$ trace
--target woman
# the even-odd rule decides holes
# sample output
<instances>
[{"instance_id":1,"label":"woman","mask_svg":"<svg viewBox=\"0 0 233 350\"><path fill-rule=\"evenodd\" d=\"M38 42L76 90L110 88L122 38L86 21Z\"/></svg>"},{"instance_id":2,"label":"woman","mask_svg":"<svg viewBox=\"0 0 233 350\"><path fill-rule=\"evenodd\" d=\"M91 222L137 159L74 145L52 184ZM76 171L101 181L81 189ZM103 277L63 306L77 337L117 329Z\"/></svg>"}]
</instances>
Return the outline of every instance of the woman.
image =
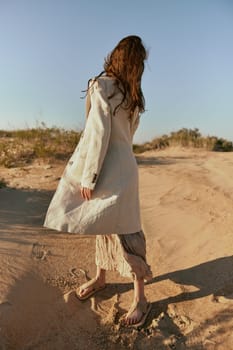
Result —
<instances>
[{"instance_id":1,"label":"woman","mask_svg":"<svg viewBox=\"0 0 233 350\"><path fill-rule=\"evenodd\" d=\"M144 99L141 87L141 79L144 69L144 61L146 57L146 51L139 36L128 36L120 41L104 62L104 71L99 76L89 82L86 101L87 119L85 128L79 143L66 168L48 210L45 221L45 226L56 230L75 233L96 235L96 262L97 268L96 277L84 284L76 292L76 296L81 300L85 300L105 287L105 270L118 270L122 276L132 277L134 282L134 296L132 304L124 319L127 325L139 326L143 325L150 310L151 306L146 300L144 293L144 281L152 277L151 270L146 261L146 250L144 234L141 227L138 188L138 171L136 161L132 149L132 139L139 122L139 114L144 111Z\"/></svg>"}]
</instances>

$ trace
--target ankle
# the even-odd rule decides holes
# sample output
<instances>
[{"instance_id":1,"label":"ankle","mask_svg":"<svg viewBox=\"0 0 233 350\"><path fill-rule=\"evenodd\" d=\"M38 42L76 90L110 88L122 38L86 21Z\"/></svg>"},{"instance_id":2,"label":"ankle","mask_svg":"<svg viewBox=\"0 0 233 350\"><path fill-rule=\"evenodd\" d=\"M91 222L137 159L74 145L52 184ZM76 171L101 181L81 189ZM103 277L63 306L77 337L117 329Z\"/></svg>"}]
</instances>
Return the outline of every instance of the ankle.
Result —
<instances>
[{"instance_id":1,"label":"ankle","mask_svg":"<svg viewBox=\"0 0 233 350\"><path fill-rule=\"evenodd\" d=\"M102 275L96 275L95 279L96 279L97 282L101 283L105 283L105 274L100 274Z\"/></svg>"},{"instance_id":2,"label":"ankle","mask_svg":"<svg viewBox=\"0 0 233 350\"><path fill-rule=\"evenodd\" d=\"M103 269L98 266L97 265L96 276L99 278L105 278L106 270Z\"/></svg>"},{"instance_id":3,"label":"ankle","mask_svg":"<svg viewBox=\"0 0 233 350\"><path fill-rule=\"evenodd\" d=\"M98 281L100 281L105 280L105 276L102 276L96 275L95 279Z\"/></svg>"},{"instance_id":4,"label":"ankle","mask_svg":"<svg viewBox=\"0 0 233 350\"><path fill-rule=\"evenodd\" d=\"M137 303L146 303L147 301L146 297L145 296L145 295L141 296L134 296L134 302Z\"/></svg>"}]
</instances>

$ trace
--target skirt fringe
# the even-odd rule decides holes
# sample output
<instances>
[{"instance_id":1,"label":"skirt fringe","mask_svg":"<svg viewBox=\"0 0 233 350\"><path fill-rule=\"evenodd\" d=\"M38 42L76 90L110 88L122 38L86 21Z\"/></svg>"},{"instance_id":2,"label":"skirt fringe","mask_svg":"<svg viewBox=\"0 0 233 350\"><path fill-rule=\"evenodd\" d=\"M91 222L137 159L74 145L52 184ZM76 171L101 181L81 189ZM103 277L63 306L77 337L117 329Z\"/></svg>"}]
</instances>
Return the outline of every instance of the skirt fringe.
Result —
<instances>
[{"instance_id":1,"label":"skirt fringe","mask_svg":"<svg viewBox=\"0 0 233 350\"><path fill-rule=\"evenodd\" d=\"M150 267L147 263L146 258L146 244L145 237L143 231L140 231L135 233L129 234L119 235L115 234L103 235L96 235L96 265L105 270L115 270L119 272L121 276L133 278L142 279L149 281L152 277L152 273Z\"/></svg>"}]
</instances>

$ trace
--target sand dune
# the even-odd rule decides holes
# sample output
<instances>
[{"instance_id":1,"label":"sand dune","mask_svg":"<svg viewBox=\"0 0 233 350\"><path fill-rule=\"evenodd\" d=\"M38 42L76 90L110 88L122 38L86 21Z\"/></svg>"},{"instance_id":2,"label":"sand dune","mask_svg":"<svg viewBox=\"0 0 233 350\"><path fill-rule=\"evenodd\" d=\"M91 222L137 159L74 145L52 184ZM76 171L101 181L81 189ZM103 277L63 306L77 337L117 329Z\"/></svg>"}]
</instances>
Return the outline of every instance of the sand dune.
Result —
<instances>
[{"instance_id":1,"label":"sand dune","mask_svg":"<svg viewBox=\"0 0 233 350\"><path fill-rule=\"evenodd\" d=\"M72 291L94 274L95 238L62 234L42 228L43 219L49 202L65 164L48 165L38 162L33 165L14 169L0 168L1 175L8 183L8 187L0 190L0 349L36 349L40 350L75 349L156 349L229 350L233 349L233 209L233 153L215 153L196 150L172 148L158 152L148 152L138 157L143 226L147 239L147 254L154 276L153 280L146 285L146 294L153 307L145 328L141 330L126 329L120 325L120 319L129 306L133 291L131 281L120 277L115 271L107 274L108 287L98 295L83 303L79 302Z\"/></svg>"}]
</instances>

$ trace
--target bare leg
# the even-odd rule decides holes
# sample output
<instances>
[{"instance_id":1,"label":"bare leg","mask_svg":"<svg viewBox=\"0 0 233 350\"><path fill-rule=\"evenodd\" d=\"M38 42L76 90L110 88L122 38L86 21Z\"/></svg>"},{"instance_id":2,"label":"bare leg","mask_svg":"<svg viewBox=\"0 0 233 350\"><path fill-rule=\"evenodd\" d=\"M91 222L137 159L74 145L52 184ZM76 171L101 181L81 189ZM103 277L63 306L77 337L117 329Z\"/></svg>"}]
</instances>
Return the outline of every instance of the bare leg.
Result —
<instances>
[{"instance_id":1,"label":"bare leg","mask_svg":"<svg viewBox=\"0 0 233 350\"><path fill-rule=\"evenodd\" d=\"M97 265L96 277L91 280L93 282L89 287L82 289L82 285L80 288L79 293L80 297L83 297L87 295L92 290L95 285L96 288L96 286L100 287L105 286L105 275L106 271L102 269L98 266Z\"/></svg>"},{"instance_id":2,"label":"bare leg","mask_svg":"<svg viewBox=\"0 0 233 350\"><path fill-rule=\"evenodd\" d=\"M134 281L134 299L132 305L125 318L125 323L129 325L139 322L143 315L142 311L137 307L135 307L135 304L139 302L143 304L146 304L146 300L144 292L144 279L139 279L135 278Z\"/></svg>"}]
</instances>

